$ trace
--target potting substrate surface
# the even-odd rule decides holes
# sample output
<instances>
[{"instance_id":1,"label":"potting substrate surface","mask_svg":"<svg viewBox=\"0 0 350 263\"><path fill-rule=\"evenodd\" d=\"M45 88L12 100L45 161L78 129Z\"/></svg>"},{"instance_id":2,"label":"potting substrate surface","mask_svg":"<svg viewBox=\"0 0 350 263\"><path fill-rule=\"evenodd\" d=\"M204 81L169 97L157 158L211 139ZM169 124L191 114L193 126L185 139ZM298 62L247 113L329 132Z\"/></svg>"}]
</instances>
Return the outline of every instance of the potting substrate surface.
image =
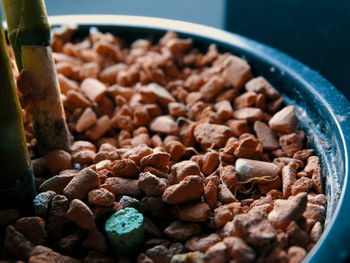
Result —
<instances>
[{"instance_id":1,"label":"potting substrate surface","mask_svg":"<svg viewBox=\"0 0 350 263\"><path fill-rule=\"evenodd\" d=\"M326 202L319 159L309 145L309 139L298 127L298 121L292 105L286 106L278 91L262 76L253 76L251 67L245 60L230 53L220 54L215 45L210 45L205 54L193 47L191 39L180 39L174 32L168 32L156 43L143 39L136 40L130 46L111 34L92 30L89 36L82 40L71 42L69 30L53 36L53 48L59 83L68 126L74 139L70 152L56 150L40 157L36 151L36 141L32 132L29 109L24 110L25 131L34 171L38 194L33 201L34 215L24 215L15 209L2 210L0 214L1 236L0 258L34 262L142 262L146 263L181 262L300 262L315 244L322 233Z\"/></svg>"}]
</instances>

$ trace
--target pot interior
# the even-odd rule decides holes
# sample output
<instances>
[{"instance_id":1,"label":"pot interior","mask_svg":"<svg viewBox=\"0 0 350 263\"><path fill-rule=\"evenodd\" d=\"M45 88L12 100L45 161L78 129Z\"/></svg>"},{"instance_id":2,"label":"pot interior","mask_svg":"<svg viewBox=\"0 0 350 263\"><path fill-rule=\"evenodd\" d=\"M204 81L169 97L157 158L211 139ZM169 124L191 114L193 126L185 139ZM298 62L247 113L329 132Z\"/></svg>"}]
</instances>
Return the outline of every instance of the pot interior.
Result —
<instances>
[{"instance_id":1,"label":"pot interior","mask_svg":"<svg viewBox=\"0 0 350 263\"><path fill-rule=\"evenodd\" d=\"M344 183L346 168L345 162L346 158L346 154L341 129L336 121L346 117L340 116L335 116L328 104L326 94L321 94L317 91L318 85L322 86L325 83L319 83L312 78L316 73L311 70L300 63L279 52L250 40L247 47L243 44L236 45L233 41L229 41L215 37L204 36L198 33L194 32L190 29L185 32L175 30L181 38L193 38L194 46L205 52L210 44L214 43L217 45L219 52L230 52L246 59L253 69L255 76L264 76L281 94L285 99L286 103L295 105L300 127L310 139L311 147L315 149L317 154L321 160L323 171L325 190L327 197L327 212L325 222L325 230L330 227L332 216L335 212ZM129 44L135 40L141 38L148 39L155 43L164 35L167 30L161 27L156 25L152 28L150 26L105 24L92 24L80 25L74 35L74 39L81 39L88 35L91 28L96 27L100 31L105 32L109 32L119 37ZM310 79L305 79L294 71L300 72L304 70L310 73ZM317 250L317 244L313 250ZM304 74L308 78L308 73ZM328 231L324 231L324 235Z\"/></svg>"}]
</instances>

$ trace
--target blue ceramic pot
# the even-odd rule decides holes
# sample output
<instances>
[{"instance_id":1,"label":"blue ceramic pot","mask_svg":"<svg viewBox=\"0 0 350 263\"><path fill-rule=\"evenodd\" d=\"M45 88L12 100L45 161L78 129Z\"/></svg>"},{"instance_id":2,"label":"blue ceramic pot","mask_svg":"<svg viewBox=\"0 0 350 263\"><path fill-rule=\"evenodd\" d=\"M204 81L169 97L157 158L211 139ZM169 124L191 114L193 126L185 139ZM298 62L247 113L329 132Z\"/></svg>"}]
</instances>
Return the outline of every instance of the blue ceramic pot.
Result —
<instances>
[{"instance_id":1,"label":"blue ceramic pot","mask_svg":"<svg viewBox=\"0 0 350 263\"><path fill-rule=\"evenodd\" d=\"M328 201L325 228L321 238L307 256L304 262L343 262L349 258L350 248L350 192L349 169L350 121L350 104L342 94L331 84L319 74L308 67L285 54L277 50L260 43L235 34L205 26L184 22L164 19L128 16L84 15L50 17L53 25L74 24L80 26L76 34L83 36L88 34L90 27L94 26L102 31L114 33L127 41L132 41L139 38L158 39L168 30L177 32L181 37L192 38L196 47L205 51L210 43L216 43L220 52L231 52L246 59L253 68L255 75L263 75L279 90L288 103L296 106L301 127L311 138L311 144L321 158L325 180L325 188Z\"/></svg>"}]
</instances>

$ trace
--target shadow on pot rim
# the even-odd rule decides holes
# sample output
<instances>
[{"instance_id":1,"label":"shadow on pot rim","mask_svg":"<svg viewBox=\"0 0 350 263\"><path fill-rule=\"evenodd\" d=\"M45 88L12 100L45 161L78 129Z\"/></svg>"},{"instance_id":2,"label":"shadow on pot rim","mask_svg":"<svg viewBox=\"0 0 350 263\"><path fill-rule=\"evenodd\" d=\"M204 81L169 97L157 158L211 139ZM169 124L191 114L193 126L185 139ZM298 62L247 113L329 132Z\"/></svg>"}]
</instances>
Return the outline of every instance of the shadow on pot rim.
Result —
<instances>
[{"instance_id":1,"label":"shadow on pot rim","mask_svg":"<svg viewBox=\"0 0 350 263\"><path fill-rule=\"evenodd\" d=\"M87 31L91 27L96 27L104 31L121 32L120 36L131 34L132 31L142 31L140 38L147 36L147 31L158 37L168 30L175 31L182 37L189 37L194 39L194 44L204 47L211 43L216 43L220 51L230 51L247 59L256 73L263 75L277 88L286 99L287 104L296 104L297 112L302 127L312 139L312 144L321 158L324 174L326 174L327 214L324 231L320 239L303 261L308 262L343 262L349 257L350 227L350 205L345 202L350 200L349 164L350 128L350 104L342 94L330 83L315 71L287 55L275 49L250 39L218 29L192 23L166 19L135 16L109 15L70 15L68 16L56 16L50 17L50 21L53 26L64 25L79 25L78 31L83 30Z\"/></svg>"}]
</instances>

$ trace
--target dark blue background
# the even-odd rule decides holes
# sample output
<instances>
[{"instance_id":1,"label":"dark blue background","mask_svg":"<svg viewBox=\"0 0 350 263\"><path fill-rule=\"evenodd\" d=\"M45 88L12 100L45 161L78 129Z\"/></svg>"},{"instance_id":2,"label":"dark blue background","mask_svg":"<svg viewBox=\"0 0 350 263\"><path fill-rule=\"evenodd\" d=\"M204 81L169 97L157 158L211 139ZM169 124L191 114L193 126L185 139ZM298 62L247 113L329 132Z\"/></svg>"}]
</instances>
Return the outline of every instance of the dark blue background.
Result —
<instances>
[{"instance_id":1,"label":"dark blue background","mask_svg":"<svg viewBox=\"0 0 350 263\"><path fill-rule=\"evenodd\" d=\"M273 47L277 48L294 57L318 71L337 87L340 90L350 98L350 0L294 0L290 1L282 0L227 0L226 14L226 29L243 35L265 43Z\"/></svg>"}]
</instances>

